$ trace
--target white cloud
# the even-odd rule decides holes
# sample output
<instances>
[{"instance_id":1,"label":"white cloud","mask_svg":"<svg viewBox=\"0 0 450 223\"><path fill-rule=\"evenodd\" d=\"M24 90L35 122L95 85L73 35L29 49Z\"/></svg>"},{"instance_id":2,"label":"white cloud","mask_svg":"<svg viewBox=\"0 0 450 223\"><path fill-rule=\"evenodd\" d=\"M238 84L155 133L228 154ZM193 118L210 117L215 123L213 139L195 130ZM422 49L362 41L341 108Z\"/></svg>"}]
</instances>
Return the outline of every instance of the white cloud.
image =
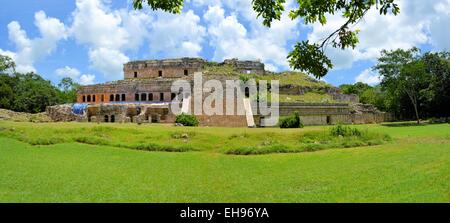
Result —
<instances>
[{"instance_id":1,"label":"white cloud","mask_svg":"<svg viewBox=\"0 0 450 223\"><path fill-rule=\"evenodd\" d=\"M368 84L373 86L378 84L381 82L381 78L379 74L374 72L370 69L366 69L359 75L355 78L355 82L360 82Z\"/></svg>"},{"instance_id":2,"label":"white cloud","mask_svg":"<svg viewBox=\"0 0 450 223\"><path fill-rule=\"evenodd\" d=\"M72 79L76 80L80 75L81 74L80 71L74 68L68 67L70 66L64 66L66 67L56 69L55 72L57 76L62 77L70 77Z\"/></svg>"},{"instance_id":3,"label":"white cloud","mask_svg":"<svg viewBox=\"0 0 450 223\"><path fill-rule=\"evenodd\" d=\"M224 2L231 11L230 15L226 15L224 7L219 4L214 6L209 6L207 12L202 16L208 25L208 33L210 37L210 46L215 49L213 60L221 60L229 58L250 59L260 59L265 63L270 64L270 69L280 70L289 68L286 57L288 53L287 45L288 41L298 37L298 32L297 27L299 20L292 21L285 12L280 21L274 21L271 28L263 27L261 19L257 19L255 14L252 9L250 0L246 0L238 3L227 1ZM243 22L239 21L239 18L243 18L250 26L246 28ZM288 1L286 5L288 11L292 1Z\"/></svg>"},{"instance_id":4,"label":"white cloud","mask_svg":"<svg viewBox=\"0 0 450 223\"><path fill-rule=\"evenodd\" d=\"M169 57L198 56L202 49L201 43L205 34L205 28L200 25L200 18L193 11L189 11L175 15L159 11L150 13L146 10L138 11L125 9L111 10L108 2L100 0L76 0L76 10L72 13L73 21L71 32L75 39L80 44L86 44L89 48L89 58L91 67L103 73L107 80L122 78L123 72L123 64L130 60L126 53L130 51L138 52L141 46L147 41L149 45L149 51L148 55L152 57Z\"/></svg>"},{"instance_id":5,"label":"white cloud","mask_svg":"<svg viewBox=\"0 0 450 223\"><path fill-rule=\"evenodd\" d=\"M157 12L156 17L152 23L150 28L151 35L149 35L150 56L155 57L159 56L168 57L198 57L202 49L202 43L206 33L205 29L200 23L200 17L195 14L191 9L189 11L179 14L174 15L163 12Z\"/></svg>"},{"instance_id":6,"label":"white cloud","mask_svg":"<svg viewBox=\"0 0 450 223\"><path fill-rule=\"evenodd\" d=\"M335 65L335 69L344 69L351 68L354 62L366 60L374 60L379 57L379 54L382 49L390 50L400 48L405 49L424 44L431 43L438 49L446 49L450 48L450 41L447 37L446 27L450 21L450 0L431 0L427 1L419 0L399 0L401 12L398 16L390 15L381 16L376 8L369 11L362 21L353 28L360 30L359 38L360 42L354 50L349 49L344 51L338 49L334 49L330 46L327 50L327 54L332 60ZM314 30L308 35L308 39L314 42L318 42L331 33L344 23L344 19L337 14L328 16L328 23L324 26L317 24L309 25Z\"/></svg>"},{"instance_id":7,"label":"white cloud","mask_svg":"<svg viewBox=\"0 0 450 223\"><path fill-rule=\"evenodd\" d=\"M67 31L65 26L58 19L49 17L42 11L40 11L35 14L35 24L40 33L40 37L32 39L28 38L26 31L21 28L19 22L15 21L10 22L7 27L10 41L14 43L16 48L15 52L1 50L0 52L2 52L10 56L15 60L17 67L17 71L22 72L26 72L37 71L34 67L34 63L53 52L56 48L59 40L67 38Z\"/></svg>"},{"instance_id":8,"label":"white cloud","mask_svg":"<svg viewBox=\"0 0 450 223\"><path fill-rule=\"evenodd\" d=\"M76 82L82 85L87 85L94 84L95 80L95 75L87 74L85 74L81 75L81 73L78 69L67 66L64 67L60 68L59 68L55 70L55 74L61 78L68 77L69 77Z\"/></svg>"},{"instance_id":9,"label":"white cloud","mask_svg":"<svg viewBox=\"0 0 450 223\"><path fill-rule=\"evenodd\" d=\"M91 66L95 69L100 71L105 74L107 79L117 79L122 78L123 68L123 64L129 61L128 57L118 50L106 48L97 48L99 49L89 50L89 58L92 64Z\"/></svg>"},{"instance_id":10,"label":"white cloud","mask_svg":"<svg viewBox=\"0 0 450 223\"><path fill-rule=\"evenodd\" d=\"M128 13L116 11L111 11L105 6L101 0L76 0L76 10L72 13L73 19L73 23L70 30L76 41L80 44L87 44L89 47L89 58L91 67L103 73L107 80L120 78L123 74L122 69L123 64L130 60L122 51L134 47L138 47L142 41L139 32L135 34L139 37L134 37L122 24L123 22L122 17ZM127 24L134 25L140 21L137 14L126 15Z\"/></svg>"},{"instance_id":11,"label":"white cloud","mask_svg":"<svg viewBox=\"0 0 450 223\"><path fill-rule=\"evenodd\" d=\"M89 44L95 47L103 47L117 49L122 48L127 42L129 35L123 27L121 27L122 20L119 14L108 12L108 8L103 5L101 1L97 0L76 0L76 9L73 13L73 23L71 29L71 31L78 43Z\"/></svg>"},{"instance_id":12,"label":"white cloud","mask_svg":"<svg viewBox=\"0 0 450 223\"><path fill-rule=\"evenodd\" d=\"M95 76L93 75L88 74L84 74L80 76L79 83L82 85L89 85L94 84Z\"/></svg>"}]
</instances>

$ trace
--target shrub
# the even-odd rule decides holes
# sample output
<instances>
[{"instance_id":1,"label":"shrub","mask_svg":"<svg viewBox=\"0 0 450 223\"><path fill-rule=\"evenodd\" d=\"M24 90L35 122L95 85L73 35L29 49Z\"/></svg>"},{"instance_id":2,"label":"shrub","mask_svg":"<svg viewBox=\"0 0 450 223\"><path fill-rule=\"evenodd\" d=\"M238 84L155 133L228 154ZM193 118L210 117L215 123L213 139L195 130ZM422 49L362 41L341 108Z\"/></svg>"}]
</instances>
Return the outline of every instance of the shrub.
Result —
<instances>
[{"instance_id":1,"label":"shrub","mask_svg":"<svg viewBox=\"0 0 450 223\"><path fill-rule=\"evenodd\" d=\"M197 134L194 132L175 132L171 133L171 138L176 139L189 139L195 136Z\"/></svg>"},{"instance_id":2,"label":"shrub","mask_svg":"<svg viewBox=\"0 0 450 223\"><path fill-rule=\"evenodd\" d=\"M251 136L247 133L241 133L239 134L235 133L228 137L229 140L231 140L239 138L244 138L242 139L247 138L248 138Z\"/></svg>"},{"instance_id":3,"label":"shrub","mask_svg":"<svg viewBox=\"0 0 450 223\"><path fill-rule=\"evenodd\" d=\"M303 123L301 122L299 114L296 112L291 116L284 118L280 120L280 128L303 128Z\"/></svg>"},{"instance_id":4,"label":"shrub","mask_svg":"<svg viewBox=\"0 0 450 223\"><path fill-rule=\"evenodd\" d=\"M106 139L95 136L77 136L79 137L75 137L74 140L75 141L79 143L93 145L110 145L109 141L106 140Z\"/></svg>"},{"instance_id":5,"label":"shrub","mask_svg":"<svg viewBox=\"0 0 450 223\"><path fill-rule=\"evenodd\" d=\"M199 125L199 121L197 119L194 115L191 115L183 113L181 114L176 116L176 120L175 123L183 124L185 126L197 126Z\"/></svg>"},{"instance_id":6,"label":"shrub","mask_svg":"<svg viewBox=\"0 0 450 223\"><path fill-rule=\"evenodd\" d=\"M355 136L359 137L362 136L362 132L359 130L358 129L349 127L349 126L338 125L333 127L330 130L331 135L336 136L348 137L349 136Z\"/></svg>"},{"instance_id":7,"label":"shrub","mask_svg":"<svg viewBox=\"0 0 450 223\"><path fill-rule=\"evenodd\" d=\"M232 155L259 155L275 153L289 153L300 152L287 146L283 144L277 143L276 144L255 146L247 146L228 149L224 151L225 154Z\"/></svg>"},{"instance_id":8,"label":"shrub","mask_svg":"<svg viewBox=\"0 0 450 223\"><path fill-rule=\"evenodd\" d=\"M181 152L194 151L194 150L191 146L185 145L177 146L167 145L163 145L152 143L143 143L141 144L136 145L129 147L132 149L134 149L144 151L156 151L175 152Z\"/></svg>"},{"instance_id":9,"label":"shrub","mask_svg":"<svg viewBox=\"0 0 450 223\"><path fill-rule=\"evenodd\" d=\"M41 145L52 145L65 142L64 141L64 139L56 137L48 137L50 138L44 137L41 137L37 138L27 138L25 141L29 143L29 144L34 146Z\"/></svg>"}]
</instances>

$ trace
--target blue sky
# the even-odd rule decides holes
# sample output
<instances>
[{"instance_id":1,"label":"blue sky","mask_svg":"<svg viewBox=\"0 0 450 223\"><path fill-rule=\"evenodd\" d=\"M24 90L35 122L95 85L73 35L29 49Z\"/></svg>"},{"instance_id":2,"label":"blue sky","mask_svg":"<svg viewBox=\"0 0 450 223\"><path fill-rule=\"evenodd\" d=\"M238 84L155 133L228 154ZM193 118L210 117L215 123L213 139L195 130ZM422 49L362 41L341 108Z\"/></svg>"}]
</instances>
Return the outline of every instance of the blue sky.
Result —
<instances>
[{"instance_id":1,"label":"blue sky","mask_svg":"<svg viewBox=\"0 0 450 223\"><path fill-rule=\"evenodd\" d=\"M325 27L318 24L305 25L299 20L290 20L286 14L270 28L264 27L251 8L251 0L187 0L182 14L176 15L148 10L136 11L131 8L131 1L93 0L20 0L10 1L2 0L0 11L0 53L14 57L20 71L35 71L55 83L65 76L69 76L84 84L98 83L122 78L122 64L134 59L158 59L188 56L201 57L218 62L228 58L261 59L269 70L281 71L290 69L285 58L297 40L318 41L342 24L342 18L336 15L328 16L328 23ZM450 46L447 30L450 23L450 0L399 0L401 11L399 16L379 16L375 10L368 13L365 19L353 28L360 29L360 43L357 48L344 51L330 48L326 51L336 66L325 78L326 82L336 85L358 81L375 84L379 81L378 75L371 70L381 49L409 48L416 45L424 50L448 50ZM290 9L296 6L295 1L288 0L285 7Z\"/></svg>"}]
</instances>

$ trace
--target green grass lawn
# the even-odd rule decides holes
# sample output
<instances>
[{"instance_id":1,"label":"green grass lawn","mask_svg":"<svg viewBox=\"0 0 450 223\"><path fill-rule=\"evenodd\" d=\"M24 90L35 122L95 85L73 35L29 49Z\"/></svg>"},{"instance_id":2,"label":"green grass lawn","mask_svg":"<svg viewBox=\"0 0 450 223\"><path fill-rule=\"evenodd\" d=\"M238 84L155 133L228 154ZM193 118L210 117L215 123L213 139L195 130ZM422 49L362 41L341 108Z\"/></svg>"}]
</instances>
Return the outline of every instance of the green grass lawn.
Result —
<instances>
[{"instance_id":1,"label":"green grass lawn","mask_svg":"<svg viewBox=\"0 0 450 223\"><path fill-rule=\"evenodd\" d=\"M330 127L312 127L286 130L276 129L214 128L193 128L156 125L67 123L50 123L44 124L0 122L0 202L450 202L450 124L400 127L392 127L380 125L362 125L357 128L390 135L394 140L377 146L325 150L313 152L243 156L227 155L221 152L224 145L233 147L246 142L256 145L269 137L289 145L300 143L296 137L311 132L319 132ZM181 153L140 151L114 146L90 145L73 141L73 137L80 137L84 135L109 139L113 144L155 141L181 145L186 142L195 150ZM48 146L41 142L31 146L29 142L39 142L45 138L55 138ZM187 138L179 136L187 133Z\"/></svg>"}]
</instances>

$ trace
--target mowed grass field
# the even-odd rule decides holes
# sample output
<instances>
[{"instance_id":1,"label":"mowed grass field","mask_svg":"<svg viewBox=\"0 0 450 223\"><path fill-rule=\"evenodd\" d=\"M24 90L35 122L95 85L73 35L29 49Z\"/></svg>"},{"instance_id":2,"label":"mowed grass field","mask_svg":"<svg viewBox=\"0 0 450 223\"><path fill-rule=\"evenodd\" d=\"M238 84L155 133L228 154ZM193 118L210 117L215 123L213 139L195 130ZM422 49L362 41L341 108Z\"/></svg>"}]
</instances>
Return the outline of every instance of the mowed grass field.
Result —
<instances>
[{"instance_id":1,"label":"mowed grass field","mask_svg":"<svg viewBox=\"0 0 450 223\"><path fill-rule=\"evenodd\" d=\"M263 144L269 139L290 146L301 143L298 138L308 133L325 131L331 127L307 127L303 129L284 129L210 128L204 127L194 128L157 125L70 123L28 123L0 122L0 202L450 202L450 124L415 126L404 126L362 125L355 128L391 136L392 140L376 146L328 149L313 152L283 153L243 156L225 154L223 149L241 146L247 144L255 146ZM188 148L184 152L144 151L127 148L127 144L150 143L155 142L168 148ZM91 142L87 138L98 139Z\"/></svg>"}]
</instances>

